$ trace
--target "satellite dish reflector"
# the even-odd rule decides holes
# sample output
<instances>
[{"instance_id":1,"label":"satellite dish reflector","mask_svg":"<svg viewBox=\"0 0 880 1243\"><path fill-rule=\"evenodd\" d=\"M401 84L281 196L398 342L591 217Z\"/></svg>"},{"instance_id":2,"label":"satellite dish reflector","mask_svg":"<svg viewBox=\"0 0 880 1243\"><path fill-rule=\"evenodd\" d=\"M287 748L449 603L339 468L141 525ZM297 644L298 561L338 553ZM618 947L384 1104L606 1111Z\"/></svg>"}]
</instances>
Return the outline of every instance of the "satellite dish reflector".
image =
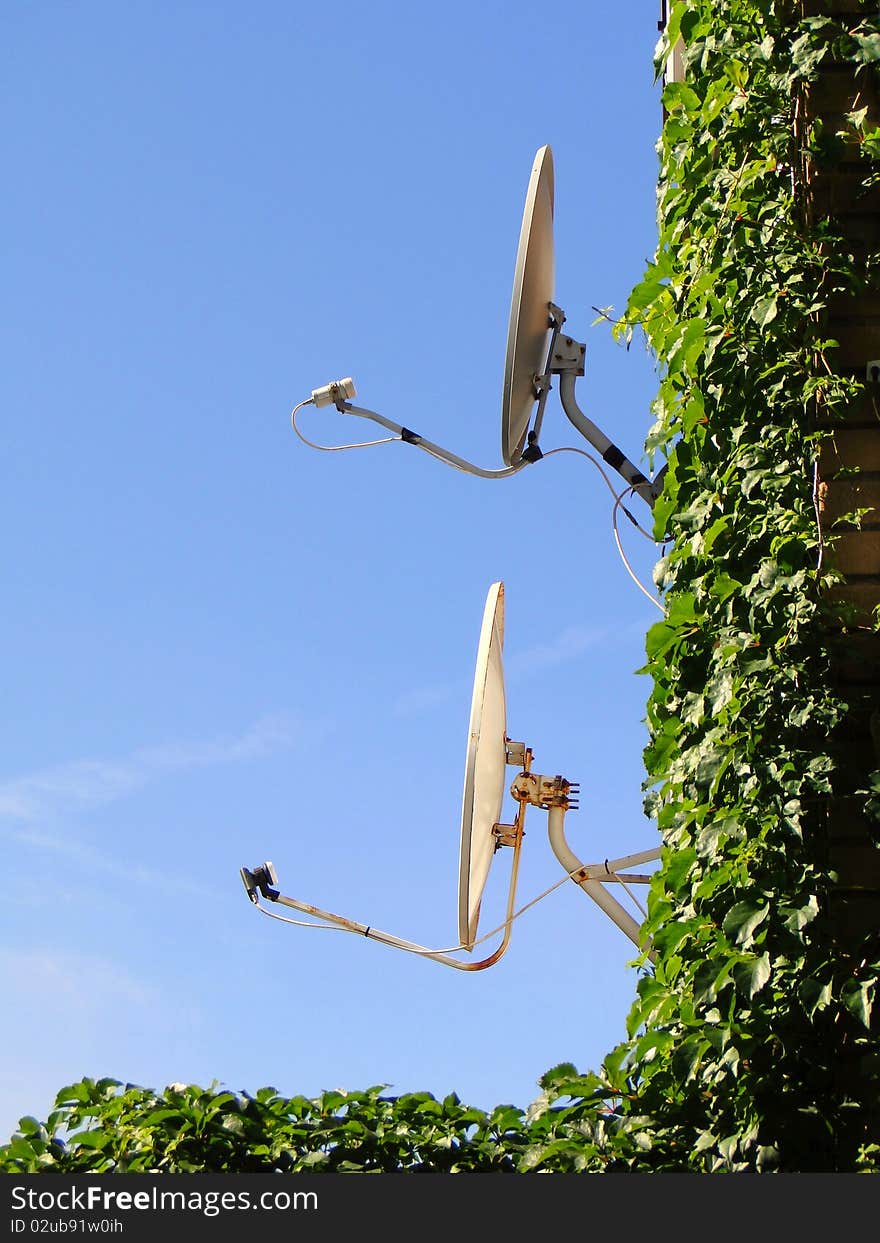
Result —
<instances>
[{"instance_id":1,"label":"satellite dish reflector","mask_svg":"<svg viewBox=\"0 0 880 1243\"><path fill-rule=\"evenodd\" d=\"M521 460L529 423L538 397L533 380L544 371L550 330L549 308L554 292L554 247L553 243L554 179L552 153L548 144L537 151L528 186L516 261L506 352L502 400L502 456L508 467Z\"/></svg>"},{"instance_id":2,"label":"satellite dish reflector","mask_svg":"<svg viewBox=\"0 0 880 1243\"><path fill-rule=\"evenodd\" d=\"M458 908L459 939L470 950L475 942L481 900L497 841L493 829L499 821L504 791L507 758L506 705L502 657L504 626L504 583L496 582L490 587L485 605L477 655L470 714L462 806Z\"/></svg>"},{"instance_id":3,"label":"satellite dish reflector","mask_svg":"<svg viewBox=\"0 0 880 1243\"><path fill-rule=\"evenodd\" d=\"M650 959L655 957L638 923L607 890L606 885L620 882L632 899L628 884L650 884L651 875L624 874L623 869L660 858L659 847L597 864L582 864L570 849L563 830L566 811L577 807L578 786L560 775L543 775L532 772L532 750L520 742L512 742L506 734L506 702L502 662L504 630L504 585L499 581L490 586L482 619L471 704L462 807L458 901L459 944L447 949L431 949L281 893L277 888L277 873L269 861L256 868L239 869L248 898L264 914L287 923L303 924L302 920L287 919L262 906L262 899L310 916L304 927L341 929L464 971L480 971L496 963L506 951L515 918L514 904L526 806L535 806L547 811L550 843L569 878L582 888L640 949L646 948ZM502 932L501 942L492 953L479 961L456 959L451 955L474 948L483 892L494 853L499 846L512 846L513 854L505 920L490 936ZM507 766L523 764L509 791L519 806L514 824L499 823Z\"/></svg>"},{"instance_id":4,"label":"satellite dish reflector","mask_svg":"<svg viewBox=\"0 0 880 1243\"><path fill-rule=\"evenodd\" d=\"M551 148L548 144L537 150L528 184L516 260L507 339L501 409L501 447L505 467L495 470L480 467L377 412L354 405L347 399L355 393L351 376L320 387L291 410L291 425L298 436L309 446L330 452L396 442L417 446L431 456L469 474L494 479L509 477L544 456L538 443L553 376L559 376L559 398L567 418L610 467L624 479L629 490L653 507L662 487L666 466L651 481L578 406L575 388L577 379L585 374L586 345L560 333L566 318L562 308L554 304L554 174ZM305 437L297 425L297 412L308 403L318 406L334 405L340 413L366 418L393 433L380 439L340 445L320 445Z\"/></svg>"}]
</instances>

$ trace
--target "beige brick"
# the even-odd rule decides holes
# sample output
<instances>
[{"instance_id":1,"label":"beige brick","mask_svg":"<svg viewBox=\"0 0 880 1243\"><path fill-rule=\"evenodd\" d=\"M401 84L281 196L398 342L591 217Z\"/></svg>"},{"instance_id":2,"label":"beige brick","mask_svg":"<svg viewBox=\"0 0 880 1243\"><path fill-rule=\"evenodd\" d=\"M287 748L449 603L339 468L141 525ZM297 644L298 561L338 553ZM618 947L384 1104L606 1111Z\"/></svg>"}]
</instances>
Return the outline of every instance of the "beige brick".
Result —
<instances>
[{"instance_id":1,"label":"beige brick","mask_svg":"<svg viewBox=\"0 0 880 1243\"><path fill-rule=\"evenodd\" d=\"M829 867L837 873L837 884L842 888L853 890L874 890L880 894L880 850L869 841L838 841L833 844L828 859Z\"/></svg>"},{"instance_id":2,"label":"beige brick","mask_svg":"<svg viewBox=\"0 0 880 1243\"><path fill-rule=\"evenodd\" d=\"M834 417L830 417L824 407L820 404L817 410L818 426L832 429L855 428L880 432L880 386L865 384L860 393L856 396L840 411ZM822 451L827 451L824 445Z\"/></svg>"},{"instance_id":3,"label":"beige brick","mask_svg":"<svg viewBox=\"0 0 880 1243\"><path fill-rule=\"evenodd\" d=\"M864 687L866 683L880 688L880 635L876 632L865 632L861 633L851 633L844 636L832 637L828 643L828 649L831 665L832 676L836 684L842 687L850 685Z\"/></svg>"},{"instance_id":4,"label":"beige brick","mask_svg":"<svg viewBox=\"0 0 880 1243\"><path fill-rule=\"evenodd\" d=\"M860 795L842 796L825 798L820 806L810 806L806 810L816 823L821 823L830 844L838 841L868 843L871 839L871 823L868 819L865 810L865 797Z\"/></svg>"},{"instance_id":5,"label":"beige brick","mask_svg":"<svg viewBox=\"0 0 880 1243\"><path fill-rule=\"evenodd\" d=\"M876 4L869 0L801 0L801 5L804 16L815 16L819 15L834 16L845 16L876 11Z\"/></svg>"},{"instance_id":6,"label":"beige brick","mask_svg":"<svg viewBox=\"0 0 880 1243\"><path fill-rule=\"evenodd\" d=\"M874 610L880 603L880 578L862 581L850 582L836 587L828 592L828 599L833 602L839 601L848 605L855 611L855 620L858 625L871 625Z\"/></svg>"},{"instance_id":7,"label":"beige brick","mask_svg":"<svg viewBox=\"0 0 880 1243\"><path fill-rule=\"evenodd\" d=\"M862 520L868 525L880 521L880 480L877 476L865 474L842 479L824 479L820 491L820 511L824 527L829 530L833 523L844 515L860 509L869 511Z\"/></svg>"},{"instance_id":8,"label":"beige brick","mask_svg":"<svg viewBox=\"0 0 880 1243\"><path fill-rule=\"evenodd\" d=\"M847 213L870 215L880 209L880 184L864 189L862 181L867 171L861 161L857 164L845 164L835 169L833 174L821 175L814 170L810 180L809 193L814 218L836 217L845 230Z\"/></svg>"},{"instance_id":9,"label":"beige brick","mask_svg":"<svg viewBox=\"0 0 880 1243\"><path fill-rule=\"evenodd\" d=\"M880 530L874 529L843 533L834 545L831 554L834 564L846 576L861 576L874 575L880 577Z\"/></svg>"},{"instance_id":10,"label":"beige brick","mask_svg":"<svg viewBox=\"0 0 880 1243\"><path fill-rule=\"evenodd\" d=\"M865 370L867 362L880 358L880 320L866 318L861 320L854 319L844 324L838 324L830 335L839 342L839 347L833 351L832 365L835 370L850 370L861 376L866 374Z\"/></svg>"},{"instance_id":11,"label":"beige brick","mask_svg":"<svg viewBox=\"0 0 880 1243\"><path fill-rule=\"evenodd\" d=\"M834 895L832 906L832 920L835 939L841 947L857 952L866 939L875 935L880 925L880 895L870 892L844 891Z\"/></svg>"},{"instance_id":12,"label":"beige brick","mask_svg":"<svg viewBox=\"0 0 880 1243\"><path fill-rule=\"evenodd\" d=\"M826 314L831 323L838 317L848 320L853 319L865 321L872 321L880 329L880 294L869 292L854 294L836 295L829 299ZM832 327L831 336L837 336Z\"/></svg>"},{"instance_id":13,"label":"beige brick","mask_svg":"<svg viewBox=\"0 0 880 1243\"><path fill-rule=\"evenodd\" d=\"M875 211L861 212L852 208L843 219L838 222L839 230L846 240L847 249L856 263L864 263L880 243L880 218ZM826 242L822 247L826 252L833 248Z\"/></svg>"},{"instance_id":14,"label":"beige brick","mask_svg":"<svg viewBox=\"0 0 880 1243\"><path fill-rule=\"evenodd\" d=\"M874 112L880 112L880 95L873 80L865 75L854 78L851 66L847 65L837 70L826 70L820 73L816 80L808 84L806 95L806 103L810 116L818 115L827 118L838 118L842 121L846 113L868 107L868 118L873 119Z\"/></svg>"},{"instance_id":15,"label":"beige brick","mask_svg":"<svg viewBox=\"0 0 880 1243\"><path fill-rule=\"evenodd\" d=\"M851 428L844 425L836 428L832 436L822 443L820 452L819 473L823 479L830 480L836 472L843 468L860 467L862 471L880 471L880 422L875 428Z\"/></svg>"}]
</instances>

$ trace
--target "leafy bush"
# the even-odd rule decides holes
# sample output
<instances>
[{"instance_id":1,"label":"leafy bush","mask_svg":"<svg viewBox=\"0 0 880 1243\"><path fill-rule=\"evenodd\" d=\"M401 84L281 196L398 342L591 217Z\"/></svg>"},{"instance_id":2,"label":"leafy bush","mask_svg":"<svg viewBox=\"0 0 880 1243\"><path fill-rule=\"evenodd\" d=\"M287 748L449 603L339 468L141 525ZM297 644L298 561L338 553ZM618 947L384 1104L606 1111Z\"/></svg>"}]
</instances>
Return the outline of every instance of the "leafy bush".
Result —
<instances>
[{"instance_id":1,"label":"leafy bush","mask_svg":"<svg viewBox=\"0 0 880 1243\"><path fill-rule=\"evenodd\" d=\"M110 1079L85 1079L61 1089L46 1123L23 1117L18 1133L0 1151L0 1171L22 1173L144 1173L239 1172L243 1173L512 1172L583 1169L604 1150L605 1125L600 1119L590 1136L581 1117L570 1127L562 1100L595 1096L599 1083L592 1077L579 1077L572 1066L561 1066L543 1078L545 1093L528 1119L518 1107L499 1106L490 1113L463 1105L454 1093L439 1101L427 1091L386 1097L379 1086L362 1091L329 1091L314 1099L281 1096L270 1086L251 1094L173 1083L161 1093Z\"/></svg>"}]
</instances>

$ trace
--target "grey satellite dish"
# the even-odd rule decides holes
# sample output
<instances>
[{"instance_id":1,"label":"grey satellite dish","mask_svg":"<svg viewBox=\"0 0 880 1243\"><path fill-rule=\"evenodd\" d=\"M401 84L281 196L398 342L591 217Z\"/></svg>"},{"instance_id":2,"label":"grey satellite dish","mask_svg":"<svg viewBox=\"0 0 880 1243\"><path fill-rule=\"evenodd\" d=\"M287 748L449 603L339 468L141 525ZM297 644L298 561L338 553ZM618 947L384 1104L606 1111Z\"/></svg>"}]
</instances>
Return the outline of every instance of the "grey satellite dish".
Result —
<instances>
[{"instance_id":1,"label":"grey satellite dish","mask_svg":"<svg viewBox=\"0 0 880 1243\"><path fill-rule=\"evenodd\" d=\"M508 745L505 730L506 719L505 692L501 655L503 642L504 586L498 581L488 589L479 639L468 734L461 822L459 884L459 944L443 950L430 949L287 896L277 891L277 877L273 864L267 862L256 868L239 870L249 899L265 914L273 914L261 905L260 899L286 906L328 923L324 925L355 933L395 948L406 950L464 971L478 971L494 964L506 951L511 935L526 803L520 802L515 824L499 824L507 764L529 764L521 744ZM501 932L501 942L489 956L479 961L463 961L449 956L457 951L473 950L481 898L494 851L501 846L513 847L513 852L505 921L495 932Z\"/></svg>"},{"instance_id":2,"label":"grey satellite dish","mask_svg":"<svg viewBox=\"0 0 880 1243\"><path fill-rule=\"evenodd\" d=\"M512 742L506 736L506 700L502 661L504 621L504 585L498 581L490 587L483 612L471 704L462 805L458 901L459 943L446 949L430 949L280 893L274 864L267 862L256 868L239 870L248 897L261 912L288 923L338 929L466 971L478 971L496 963L506 951L515 917L514 904L526 809L532 805L547 811L549 843L569 878L579 885L640 949L647 949L639 924L606 889L608 883L618 883L632 896L629 884L648 884L650 874L630 874L624 870L640 863L659 860L660 852L657 848L586 866L575 857L564 836L564 821L567 811L577 807L577 786L560 776L546 776L531 772L532 751L522 743ZM499 847L513 847L505 921L481 940L500 932L502 941L490 955L478 961L463 961L450 955L474 948L482 898L493 855ZM507 765L521 768L509 790L518 807L514 824L499 823ZM310 915L310 921L287 920L262 906L261 899Z\"/></svg>"},{"instance_id":3,"label":"grey satellite dish","mask_svg":"<svg viewBox=\"0 0 880 1243\"><path fill-rule=\"evenodd\" d=\"M499 822L504 791L507 759L506 702L502 658L504 623L504 587L500 581L490 587L485 606L478 647L469 722L462 805L458 911L459 938L465 947L472 948L476 935L481 898L497 843L494 826Z\"/></svg>"},{"instance_id":4,"label":"grey satellite dish","mask_svg":"<svg viewBox=\"0 0 880 1243\"><path fill-rule=\"evenodd\" d=\"M503 459L509 467L521 461L529 423L540 394L536 387L536 378L545 374L551 327L549 311L554 291L554 251L553 228L554 204L554 178L552 152L549 146L542 146L536 154L528 185L516 259L505 360L502 400L501 441Z\"/></svg>"},{"instance_id":5,"label":"grey satellite dish","mask_svg":"<svg viewBox=\"0 0 880 1243\"><path fill-rule=\"evenodd\" d=\"M578 406L575 394L576 381L585 374L586 346L563 332L566 315L553 301L555 260L553 231L555 192L554 164L550 145L543 145L536 153L528 182L515 265L505 358L501 410L501 449L505 466L501 469L484 469L431 442L419 433L369 409L353 405L349 399L356 394L351 376L313 389L310 396L297 404L290 413L293 430L308 446L332 452L349 448L363 448L396 441L416 446L441 461L467 473L486 478L507 478L543 456L538 442L553 377L559 377L559 398L568 420L623 480L631 491L652 507L661 489L665 467L650 481ZM379 440L332 446L317 444L304 436L297 423L297 412L306 405L321 407L333 404L340 413L364 417L392 434Z\"/></svg>"}]
</instances>

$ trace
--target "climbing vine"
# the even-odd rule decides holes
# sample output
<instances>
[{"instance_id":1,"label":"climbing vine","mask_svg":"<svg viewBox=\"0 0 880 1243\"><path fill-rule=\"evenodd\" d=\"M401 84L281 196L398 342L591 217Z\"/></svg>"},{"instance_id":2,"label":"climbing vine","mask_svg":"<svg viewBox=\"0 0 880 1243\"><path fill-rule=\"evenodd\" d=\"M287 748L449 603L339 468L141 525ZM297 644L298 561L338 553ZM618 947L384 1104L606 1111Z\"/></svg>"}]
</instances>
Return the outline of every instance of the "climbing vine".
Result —
<instances>
[{"instance_id":1,"label":"climbing vine","mask_svg":"<svg viewBox=\"0 0 880 1243\"><path fill-rule=\"evenodd\" d=\"M593 1171L640 1170L745 1171L880 1170L876 1101L880 1092L876 943L855 959L834 947L826 918L832 884L820 816L836 781L833 738L848 709L833 687L827 652L828 627L851 624L844 610L832 616L834 530L824 529L816 491L819 443L858 393L860 383L835 369L835 345L822 326L831 299L875 287L876 263L856 265L829 221L811 218L803 195L807 172L856 146L865 158L865 185L880 177L880 132L855 108L838 132L804 122L804 90L831 60L867 80L880 67L880 20L876 13L835 18L806 16L793 0L676 0L657 56L658 73L679 36L684 44L685 80L665 85L659 175L657 252L614 331L627 345L641 334L658 361L659 386L647 448L669 462L654 519L665 550L654 572L666 614L647 634L645 672L649 677L646 805L663 835L663 861L651 887L648 921L657 961L640 976L627 1037L594 1074L561 1065L543 1076L541 1098L526 1112L504 1106L490 1114L422 1093L392 1099L378 1088L305 1100L262 1089L254 1096L177 1085L159 1094L107 1080L64 1088L47 1123L31 1119L0 1153L1 1169Z\"/></svg>"},{"instance_id":2,"label":"climbing vine","mask_svg":"<svg viewBox=\"0 0 880 1243\"><path fill-rule=\"evenodd\" d=\"M874 277L872 265L857 267L828 220L810 220L802 192L811 162L834 160L853 141L862 143L868 180L877 174L863 112L850 114L840 134L804 126L803 88L831 59L855 74L875 74L880 55L878 18L799 17L797 5L766 0L682 0L672 10L664 52L682 37L686 80L667 84L659 186L660 237L656 258L632 296L618 334L628 339L638 325L663 367L648 448L668 457L664 492L655 509L656 535L669 541L654 574L668 610L647 636L647 666L654 687L648 703L647 806L664 835L664 862L653 886L647 926L659 955L655 971L640 981L624 1062L626 1082L612 1082L625 1105L619 1135L639 1138L641 1167L707 1170L821 1170L874 1168L878 1138L862 1105L876 1098L876 953L855 963L831 944L827 918L831 884L820 812L833 791L835 760L832 739L848 708L834 692L827 654L834 572L816 498L818 442L862 386L834 370L834 343L822 325L832 297L860 292Z\"/></svg>"}]
</instances>

